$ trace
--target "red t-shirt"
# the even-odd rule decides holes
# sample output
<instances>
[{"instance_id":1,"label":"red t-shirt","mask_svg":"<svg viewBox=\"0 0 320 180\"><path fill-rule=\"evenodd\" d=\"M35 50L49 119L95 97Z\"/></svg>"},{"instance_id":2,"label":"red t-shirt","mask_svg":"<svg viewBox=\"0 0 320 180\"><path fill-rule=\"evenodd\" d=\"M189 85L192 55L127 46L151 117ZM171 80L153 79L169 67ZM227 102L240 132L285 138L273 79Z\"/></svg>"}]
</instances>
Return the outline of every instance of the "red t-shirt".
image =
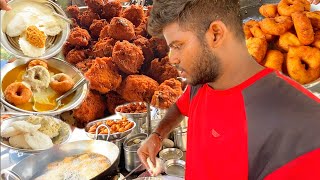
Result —
<instances>
[{"instance_id":1,"label":"red t-shirt","mask_svg":"<svg viewBox=\"0 0 320 180\"><path fill-rule=\"evenodd\" d=\"M264 179L304 179L320 179L320 100L295 82L279 73L269 69L265 69L239 85L227 90L215 90L206 84L198 88L189 86L176 103L181 113L189 117L187 137L186 180L207 179L218 180L223 179L227 180ZM190 99L196 91L196 94Z\"/></svg>"}]
</instances>

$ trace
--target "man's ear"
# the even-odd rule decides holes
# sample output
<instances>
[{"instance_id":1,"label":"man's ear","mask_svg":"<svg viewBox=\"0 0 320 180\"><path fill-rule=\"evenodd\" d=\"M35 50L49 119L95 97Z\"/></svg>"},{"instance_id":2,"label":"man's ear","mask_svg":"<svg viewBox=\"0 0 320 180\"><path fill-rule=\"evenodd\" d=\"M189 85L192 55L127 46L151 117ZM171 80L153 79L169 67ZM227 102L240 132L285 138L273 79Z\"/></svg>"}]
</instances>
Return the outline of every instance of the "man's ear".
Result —
<instances>
[{"instance_id":1,"label":"man's ear","mask_svg":"<svg viewBox=\"0 0 320 180\"><path fill-rule=\"evenodd\" d=\"M213 21L210 25L207 31L205 36L209 46L212 48L216 48L220 47L226 37L226 35L227 29L224 23L220 21Z\"/></svg>"}]
</instances>

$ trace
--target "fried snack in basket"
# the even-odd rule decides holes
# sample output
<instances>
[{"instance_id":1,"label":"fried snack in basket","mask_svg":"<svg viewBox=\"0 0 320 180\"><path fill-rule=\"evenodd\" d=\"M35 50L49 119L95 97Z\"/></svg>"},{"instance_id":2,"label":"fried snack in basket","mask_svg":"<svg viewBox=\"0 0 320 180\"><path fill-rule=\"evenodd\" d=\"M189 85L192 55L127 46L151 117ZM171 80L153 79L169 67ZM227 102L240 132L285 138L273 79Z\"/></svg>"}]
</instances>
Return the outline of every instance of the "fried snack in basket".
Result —
<instances>
[{"instance_id":1,"label":"fried snack in basket","mask_svg":"<svg viewBox=\"0 0 320 180\"><path fill-rule=\"evenodd\" d=\"M129 75L122 83L119 89L117 90L119 93L126 101L131 102L143 102L143 101L147 102L151 102L152 97L154 93L157 89L159 85L156 81L149 77L144 75Z\"/></svg>"},{"instance_id":2,"label":"fried snack in basket","mask_svg":"<svg viewBox=\"0 0 320 180\"><path fill-rule=\"evenodd\" d=\"M112 52L113 62L117 65L120 70L127 74L133 74L138 73L138 72L142 65L144 60L143 53L141 49L135 45L130 43L126 40L122 42L118 41L115 45Z\"/></svg>"},{"instance_id":3,"label":"fried snack in basket","mask_svg":"<svg viewBox=\"0 0 320 180\"><path fill-rule=\"evenodd\" d=\"M151 105L155 107L163 109L167 109L172 105L175 103L178 98L183 92L181 86L181 82L173 78L170 79L165 81L164 81L155 92L152 98Z\"/></svg>"},{"instance_id":4,"label":"fried snack in basket","mask_svg":"<svg viewBox=\"0 0 320 180\"><path fill-rule=\"evenodd\" d=\"M280 71L282 71L282 65L284 61L284 56L280 51L276 50L268 50L264 61L265 61L265 62L264 66L266 67Z\"/></svg>"},{"instance_id":5,"label":"fried snack in basket","mask_svg":"<svg viewBox=\"0 0 320 180\"><path fill-rule=\"evenodd\" d=\"M287 57L287 64L288 72L291 78L302 84L310 83L320 77L320 50L316 48L314 48L307 46L302 46L298 47L290 47L289 50Z\"/></svg>"},{"instance_id":6,"label":"fried snack in basket","mask_svg":"<svg viewBox=\"0 0 320 180\"><path fill-rule=\"evenodd\" d=\"M268 44L265 38L258 38L252 37L248 39L247 38L246 43L247 47L250 55L252 55L258 63L261 63L263 60L267 51L268 45Z\"/></svg>"},{"instance_id":7,"label":"fried snack in basket","mask_svg":"<svg viewBox=\"0 0 320 180\"><path fill-rule=\"evenodd\" d=\"M143 7L138 5L131 5L131 6L123 10L121 14L121 17L123 17L127 19L132 22L135 27L137 27L141 24L145 17L143 9Z\"/></svg>"},{"instance_id":8,"label":"fried snack in basket","mask_svg":"<svg viewBox=\"0 0 320 180\"><path fill-rule=\"evenodd\" d=\"M111 57L112 55L113 48L116 42L117 41L111 38L103 38L105 39L100 39L92 48L92 55L95 57Z\"/></svg>"},{"instance_id":9,"label":"fried snack in basket","mask_svg":"<svg viewBox=\"0 0 320 180\"><path fill-rule=\"evenodd\" d=\"M150 62L154 59L154 55L151 44L148 39L142 36L138 36L136 40L133 41L134 44L142 49L143 54L144 58L144 64L149 64L150 66Z\"/></svg>"},{"instance_id":10,"label":"fried snack in basket","mask_svg":"<svg viewBox=\"0 0 320 180\"><path fill-rule=\"evenodd\" d=\"M263 32L267 34L275 35L279 35L283 34L290 29L293 25L293 23L291 17L283 16L278 16L274 18L266 18L259 22L260 27Z\"/></svg>"},{"instance_id":11,"label":"fried snack in basket","mask_svg":"<svg viewBox=\"0 0 320 180\"><path fill-rule=\"evenodd\" d=\"M290 32L287 32L285 33L281 35L280 35L279 39L276 44L280 49L286 52L288 52L289 48L289 47L300 46L302 45L299 40L297 36L294 34Z\"/></svg>"},{"instance_id":12,"label":"fried snack in basket","mask_svg":"<svg viewBox=\"0 0 320 180\"><path fill-rule=\"evenodd\" d=\"M90 40L91 40L91 36L90 35L86 29L83 29L79 27L77 27L73 29L72 30L67 41L72 45L75 46L86 46L88 45Z\"/></svg>"},{"instance_id":13,"label":"fried snack in basket","mask_svg":"<svg viewBox=\"0 0 320 180\"><path fill-rule=\"evenodd\" d=\"M115 0L111 1L105 1L105 4L102 11L101 16L102 18L108 20L106 21L110 21L113 17L119 17L121 13L122 9L122 6L120 1L118 0Z\"/></svg>"},{"instance_id":14,"label":"fried snack in basket","mask_svg":"<svg viewBox=\"0 0 320 180\"><path fill-rule=\"evenodd\" d=\"M114 92L110 92L106 94L106 100L107 104L106 102L107 109L110 114L114 114L116 107L123 104L127 103L127 101L122 98L118 93Z\"/></svg>"},{"instance_id":15,"label":"fried snack in basket","mask_svg":"<svg viewBox=\"0 0 320 180\"><path fill-rule=\"evenodd\" d=\"M76 119L78 121L82 123L86 123L92 121L96 119L102 118L104 116L104 112L106 108L106 104L104 98L98 93L90 90L86 98L82 104L78 108L73 110L73 115Z\"/></svg>"},{"instance_id":16,"label":"fried snack in basket","mask_svg":"<svg viewBox=\"0 0 320 180\"><path fill-rule=\"evenodd\" d=\"M133 39L135 36L134 26L130 21L125 18L119 17L114 17L110 22L110 24L108 28L108 35L113 38L117 40L125 40L129 41Z\"/></svg>"},{"instance_id":17,"label":"fried snack in basket","mask_svg":"<svg viewBox=\"0 0 320 180\"><path fill-rule=\"evenodd\" d=\"M100 14L104 6L105 2L104 0L85 0L85 2L88 6L88 7L94 11L94 12L99 14L99 12Z\"/></svg>"},{"instance_id":18,"label":"fried snack in basket","mask_svg":"<svg viewBox=\"0 0 320 180\"><path fill-rule=\"evenodd\" d=\"M96 39L99 38L101 30L107 25L108 25L108 22L104 19L99 19L101 20L94 19L92 23L89 28L91 36Z\"/></svg>"},{"instance_id":19,"label":"fried snack in basket","mask_svg":"<svg viewBox=\"0 0 320 180\"><path fill-rule=\"evenodd\" d=\"M161 83L168 79L175 78L179 76L179 74L178 70L169 63L169 57L167 56L159 60L158 58L153 60L148 71L148 75L152 78L156 80L157 82Z\"/></svg>"},{"instance_id":20,"label":"fried snack in basket","mask_svg":"<svg viewBox=\"0 0 320 180\"><path fill-rule=\"evenodd\" d=\"M248 39L252 37L253 37L253 35L250 29L253 27L258 26L259 26L259 23L255 20L250 20L246 22L243 24L243 29L245 36L246 39Z\"/></svg>"},{"instance_id":21,"label":"fried snack in basket","mask_svg":"<svg viewBox=\"0 0 320 180\"><path fill-rule=\"evenodd\" d=\"M315 40L312 45L315 47L319 48L320 50L320 30L316 32L314 36L315 38Z\"/></svg>"},{"instance_id":22,"label":"fried snack in basket","mask_svg":"<svg viewBox=\"0 0 320 180\"><path fill-rule=\"evenodd\" d=\"M90 25L92 24L93 20L97 19L98 20L100 19L99 15L91 10L92 9L89 9L83 12L78 16L80 24L87 29L89 29Z\"/></svg>"},{"instance_id":23,"label":"fried snack in basket","mask_svg":"<svg viewBox=\"0 0 320 180\"><path fill-rule=\"evenodd\" d=\"M155 57L159 58L163 58L163 57L167 56L169 49L169 48L165 40L166 39L155 38L157 37L153 37L149 40L151 44L151 46L152 46Z\"/></svg>"},{"instance_id":24,"label":"fried snack in basket","mask_svg":"<svg viewBox=\"0 0 320 180\"><path fill-rule=\"evenodd\" d=\"M314 35L313 28L309 19L306 15L305 13L299 12L294 12L296 13L292 13L292 18L297 35L297 36L299 40L303 45L307 45L311 44L314 40Z\"/></svg>"},{"instance_id":25,"label":"fried snack in basket","mask_svg":"<svg viewBox=\"0 0 320 180\"><path fill-rule=\"evenodd\" d=\"M89 69L90 69L94 62L94 59L87 59L85 60L80 62L76 64L76 66L82 73L86 73L88 70Z\"/></svg>"},{"instance_id":26,"label":"fried snack in basket","mask_svg":"<svg viewBox=\"0 0 320 180\"><path fill-rule=\"evenodd\" d=\"M96 58L95 61L88 71L84 74L86 78L90 81L90 88L98 91L103 94L104 94L119 87L121 83L122 79L121 74L120 76L116 67L112 62L112 58L104 57L102 58Z\"/></svg>"},{"instance_id":27,"label":"fried snack in basket","mask_svg":"<svg viewBox=\"0 0 320 180\"><path fill-rule=\"evenodd\" d=\"M68 14L69 15L73 18L77 20L78 20L78 17L80 13L80 10L78 6L76 5L72 5L67 7L66 11Z\"/></svg>"},{"instance_id":28,"label":"fried snack in basket","mask_svg":"<svg viewBox=\"0 0 320 180\"><path fill-rule=\"evenodd\" d=\"M26 103L31 99L32 95L32 91L25 85L21 82L15 82L11 84L5 89L4 94L5 99L10 103L16 105L20 105Z\"/></svg>"},{"instance_id":29,"label":"fried snack in basket","mask_svg":"<svg viewBox=\"0 0 320 180\"><path fill-rule=\"evenodd\" d=\"M306 12L307 17L310 19L311 23L314 28L320 28L320 11L316 11L312 12Z\"/></svg>"},{"instance_id":30,"label":"fried snack in basket","mask_svg":"<svg viewBox=\"0 0 320 180\"><path fill-rule=\"evenodd\" d=\"M268 18L275 18L278 14L277 7L279 6L276 4L265 4L263 5L259 8L259 10L260 14L265 17Z\"/></svg>"},{"instance_id":31,"label":"fried snack in basket","mask_svg":"<svg viewBox=\"0 0 320 180\"><path fill-rule=\"evenodd\" d=\"M86 59L87 57L85 50L71 49L73 50L69 51L65 59L70 63L75 64L82 61Z\"/></svg>"},{"instance_id":32,"label":"fried snack in basket","mask_svg":"<svg viewBox=\"0 0 320 180\"><path fill-rule=\"evenodd\" d=\"M282 16L291 16L292 13L297 12L310 11L311 7L310 3L306 0L281 0L278 4L278 13Z\"/></svg>"}]
</instances>

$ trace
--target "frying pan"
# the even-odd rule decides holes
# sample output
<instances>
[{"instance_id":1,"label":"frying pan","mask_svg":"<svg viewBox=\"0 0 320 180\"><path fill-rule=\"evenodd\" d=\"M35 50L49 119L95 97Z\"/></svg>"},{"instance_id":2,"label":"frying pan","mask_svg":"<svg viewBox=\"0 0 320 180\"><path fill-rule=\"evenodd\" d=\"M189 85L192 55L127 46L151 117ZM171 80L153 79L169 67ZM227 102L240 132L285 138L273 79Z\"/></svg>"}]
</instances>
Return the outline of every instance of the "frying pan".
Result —
<instances>
[{"instance_id":1,"label":"frying pan","mask_svg":"<svg viewBox=\"0 0 320 180\"><path fill-rule=\"evenodd\" d=\"M120 152L118 147L114 144L110 142L97 140L83 140L59 145L47 151L44 151L36 155L32 155L24 159L13 167L12 170L7 169L1 170L1 177L7 180L11 179L18 180L26 180L33 179L41 175L45 172L47 165L52 162L61 160L66 157L75 155L85 153L91 152L100 154L108 158L110 162L111 166L103 172L92 179L102 179L107 176L112 174L117 168L119 161L119 156Z\"/></svg>"}]
</instances>

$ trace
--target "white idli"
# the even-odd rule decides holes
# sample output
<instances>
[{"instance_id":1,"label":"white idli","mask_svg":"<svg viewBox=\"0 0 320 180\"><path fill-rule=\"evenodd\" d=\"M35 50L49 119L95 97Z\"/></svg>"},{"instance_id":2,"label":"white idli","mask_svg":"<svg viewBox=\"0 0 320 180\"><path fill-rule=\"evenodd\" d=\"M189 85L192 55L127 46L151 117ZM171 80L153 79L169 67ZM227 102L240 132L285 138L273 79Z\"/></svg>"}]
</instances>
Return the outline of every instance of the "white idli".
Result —
<instances>
[{"instance_id":1,"label":"white idli","mask_svg":"<svg viewBox=\"0 0 320 180\"><path fill-rule=\"evenodd\" d=\"M46 135L38 131L35 131L35 132L24 134L25 140L31 148L35 150L42 149L47 149L52 147L53 145L53 143L49 136Z\"/></svg>"},{"instance_id":2,"label":"white idli","mask_svg":"<svg viewBox=\"0 0 320 180\"><path fill-rule=\"evenodd\" d=\"M14 136L9 138L9 144L14 147L19 148L27 149L31 149L31 148L27 142L26 142L24 134L19 134L21 135Z\"/></svg>"},{"instance_id":3,"label":"white idli","mask_svg":"<svg viewBox=\"0 0 320 180\"><path fill-rule=\"evenodd\" d=\"M16 121L11 124L11 125L16 129L20 131L28 133L36 131L42 126L40 125L34 125L31 123L24 121Z\"/></svg>"},{"instance_id":4,"label":"white idli","mask_svg":"<svg viewBox=\"0 0 320 180\"><path fill-rule=\"evenodd\" d=\"M2 132L1 130L1 136L5 138L7 138L21 134L22 132L13 127L9 127L5 128Z\"/></svg>"}]
</instances>

